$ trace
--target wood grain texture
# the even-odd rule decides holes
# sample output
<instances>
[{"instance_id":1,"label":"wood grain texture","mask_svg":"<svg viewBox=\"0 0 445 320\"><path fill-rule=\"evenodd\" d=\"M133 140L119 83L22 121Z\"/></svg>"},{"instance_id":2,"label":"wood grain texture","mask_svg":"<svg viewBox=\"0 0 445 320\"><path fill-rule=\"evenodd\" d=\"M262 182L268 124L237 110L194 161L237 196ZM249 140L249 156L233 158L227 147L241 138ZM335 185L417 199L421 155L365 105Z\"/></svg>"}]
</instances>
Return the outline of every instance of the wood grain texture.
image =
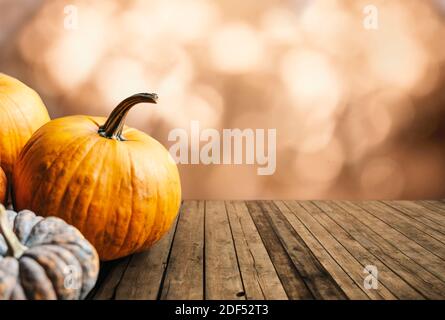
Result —
<instances>
[{"instance_id":1,"label":"wood grain texture","mask_svg":"<svg viewBox=\"0 0 445 320\"><path fill-rule=\"evenodd\" d=\"M364 247L346 231L341 227L324 212L319 202L319 206L311 202L305 204L307 209L320 224L334 236L356 259L364 268L367 266L375 266L378 271L378 278L379 284L387 289L396 297L402 299L413 299L419 296L415 290L394 272L383 262L379 258L375 256Z\"/></svg>"},{"instance_id":2,"label":"wood grain texture","mask_svg":"<svg viewBox=\"0 0 445 320\"><path fill-rule=\"evenodd\" d=\"M205 208L205 298L209 300L221 299L228 300L245 300L245 293L238 264L237 257L225 205L223 201L206 201Z\"/></svg>"},{"instance_id":3,"label":"wood grain texture","mask_svg":"<svg viewBox=\"0 0 445 320\"><path fill-rule=\"evenodd\" d=\"M175 228L155 246L146 252L103 264L98 284L88 297L93 299L241 299L389 299L445 299L445 202L435 200L411 201L205 201L184 201ZM364 280L370 275L363 269L370 265L377 267L378 289L365 289Z\"/></svg>"},{"instance_id":4,"label":"wood grain texture","mask_svg":"<svg viewBox=\"0 0 445 320\"><path fill-rule=\"evenodd\" d=\"M346 206L353 209L349 213L354 213L354 215L358 220L376 230L380 236L393 245L397 247L407 256L436 276L443 281L445 281L445 276L444 261L430 251L433 249L428 250L421 246L415 241L408 236L398 230L398 225L390 225L371 214L366 210L362 208L363 204L362 202L340 201L341 205Z\"/></svg>"},{"instance_id":5,"label":"wood grain texture","mask_svg":"<svg viewBox=\"0 0 445 320\"><path fill-rule=\"evenodd\" d=\"M413 203L420 205L425 208L427 208L432 212L433 212L438 216L442 218L445 218L445 202L440 201L426 200L422 200L418 201L413 201Z\"/></svg>"},{"instance_id":6,"label":"wood grain texture","mask_svg":"<svg viewBox=\"0 0 445 320\"><path fill-rule=\"evenodd\" d=\"M95 291L93 298L95 300L108 300L115 299L115 294L118 287L120 283L124 273L130 261L130 257L126 257L106 264L111 265L110 269L104 279Z\"/></svg>"},{"instance_id":7,"label":"wood grain texture","mask_svg":"<svg viewBox=\"0 0 445 320\"><path fill-rule=\"evenodd\" d=\"M417 243L425 249L443 259L445 259L445 236L431 228L414 220L409 218L384 204L377 201L360 202L360 206L379 219L405 235Z\"/></svg>"},{"instance_id":8,"label":"wood grain texture","mask_svg":"<svg viewBox=\"0 0 445 320\"><path fill-rule=\"evenodd\" d=\"M393 208L396 209L410 217L417 220L422 223L442 233L442 235L445 231L445 216L437 212L437 210L431 210L413 201L384 201L384 203Z\"/></svg>"},{"instance_id":9,"label":"wood grain texture","mask_svg":"<svg viewBox=\"0 0 445 320\"><path fill-rule=\"evenodd\" d=\"M258 202L252 201L247 201L246 203L250 214L259 232L263 242L274 265L289 299L313 299L314 297L296 268L291 259L282 245L278 237L273 230L266 216Z\"/></svg>"},{"instance_id":10,"label":"wood grain texture","mask_svg":"<svg viewBox=\"0 0 445 320\"><path fill-rule=\"evenodd\" d=\"M273 202L269 201L261 201L260 205L262 209L267 214L270 223L272 227L296 268L298 272L313 295L315 299L345 299L346 295L337 284L305 243Z\"/></svg>"},{"instance_id":11,"label":"wood grain texture","mask_svg":"<svg viewBox=\"0 0 445 320\"><path fill-rule=\"evenodd\" d=\"M204 254L204 201L186 201L183 204L175 235L175 240L173 244L164 282L160 298L167 300L175 300L179 299L192 300L199 300L204 299L204 262L203 258Z\"/></svg>"},{"instance_id":12,"label":"wood grain texture","mask_svg":"<svg viewBox=\"0 0 445 320\"><path fill-rule=\"evenodd\" d=\"M156 300L160 292L161 285L167 264L170 250L172 243L173 237L175 233L177 220L175 220L174 224L166 236L162 239L149 250L145 252L139 253L132 256L123 275L119 286L116 290L115 299L150 300Z\"/></svg>"},{"instance_id":13,"label":"wood grain texture","mask_svg":"<svg viewBox=\"0 0 445 320\"><path fill-rule=\"evenodd\" d=\"M378 257L389 267L396 272L407 282L422 295L418 298L425 297L432 299L437 299L443 296L445 285L442 281L427 270L423 264L418 263L406 255L396 244L390 240L393 239L400 242L409 240L401 234L396 232L392 234L388 229L380 229L380 226L369 219L362 219L367 216L361 209L350 204L337 201L326 201L322 203L324 211L341 225L359 242L377 257ZM383 237L382 234L389 235L389 237Z\"/></svg>"},{"instance_id":14,"label":"wood grain texture","mask_svg":"<svg viewBox=\"0 0 445 320\"><path fill-rule=\"evenodd\" d=\"M287 296L270 258L258 232L253 221L250 216L245 202L241 201L226 201L226 208L231 228L243 282L247 300L260 300L264 299L271 300L280 300L287 299Z\"/></svg>"},{"instance_id":15,"label":"wood grain texture","mask_svg":"<svg viewBox=\"0 0 445 320\"><path fill-rule=\"evenodd\" d=\"M284 203L283 201L273 201L277 206L292 226L305 242L320 262L338 284L349 299L360 300L366 300L370 298L362 291L362 286L358 286L348 274L326 250L320 243L318 240L304 225L290 210Z\"/></svg>"},{"instance_id":16,"label":"wood grain texture","mask_svg":"<svg viewBox=\"0 0 445 320\"><path fill-rule=\"evenodd\" d=\"M343 245L336 240L324 227L320 225L310 213L303 207L308 204L303 201L298 202L292 201L285 201L285 203L288 207L300 220L317 238L338 263L340 263L345 270L354 280L359 286L363 286L365 277L363 271L364 268L362 264L357 261L353 255L343 247ZM365 293L372 299L395 299L395 297L386 287L380 286L377 290L366 290Z\"/></svg>"},{"instance_id":17,"label":"wood grain texture","mask_svg":"<svg viewBox=\"0 0 445 320\"><path fill-rule=\"evenodd\" d=\"M405 206L400 206L395 203L380 201L378 202L385 205L391 209L396 211L395 214L398 218L399 217L408 223L410 223L415 227L433 238L441 242L445 247L445 227L441 225L441 221L435 221L428 217L428 212L425 210L415 210L409 209Z\"/></svg>"}]
</instances>

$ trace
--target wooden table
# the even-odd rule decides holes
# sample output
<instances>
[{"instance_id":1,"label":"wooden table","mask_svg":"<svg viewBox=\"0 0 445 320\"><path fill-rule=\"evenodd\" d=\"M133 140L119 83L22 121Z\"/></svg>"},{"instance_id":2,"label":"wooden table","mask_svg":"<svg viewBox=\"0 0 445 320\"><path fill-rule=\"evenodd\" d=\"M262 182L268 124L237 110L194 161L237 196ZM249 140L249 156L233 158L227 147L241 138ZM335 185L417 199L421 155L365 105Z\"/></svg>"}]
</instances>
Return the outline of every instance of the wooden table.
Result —
<instances>
[{"instance_id":1,"label":"wooden table","mask_svg":"<svg viewBox=\"0 0 445 320\"><path fill-rule=\"evenodd\" d=\"M184 201L178 220L171 232L149 251L112 262L103 265L99 281L89 298L98 299L377 299L445 299L445 201L369 201L361 202L339 201ZM364 281L374 285L377 277L377 288L366 288ZM370 271L378 273L371 274L365 270L366 265Z\"/></svg>"}]
</instances>

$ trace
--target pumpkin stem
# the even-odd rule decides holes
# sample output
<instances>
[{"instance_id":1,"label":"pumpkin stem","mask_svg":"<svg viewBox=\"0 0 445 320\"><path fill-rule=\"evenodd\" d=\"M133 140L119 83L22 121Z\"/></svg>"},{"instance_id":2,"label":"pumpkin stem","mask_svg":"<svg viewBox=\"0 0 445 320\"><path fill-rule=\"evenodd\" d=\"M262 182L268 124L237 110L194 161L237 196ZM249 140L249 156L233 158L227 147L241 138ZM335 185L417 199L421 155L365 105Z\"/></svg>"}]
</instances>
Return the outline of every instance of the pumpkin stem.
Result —
<instances>
[{"instance_id":1,"label":"pumpkin stem","mask_svg":"<svg viewBox=\"0 0 445 320\"><path fill-rule=\"evenodd\" d=\"M126 116L129 110L135 105L139 103L157 103L158 96L153 93L140 93L131 96L122 101L111 113L104 125L101 126L98 131L101 136L111 139L114 139L122 141L125 140L122 133L124 126Z\"/></svg>"},{"instance_id":2,"label":"pumpkin stem","mask_svg":"<svg viewBox=\"0 0 445 320\"><path fill-rule=\"evenodd\" d=\"M7 217L7 213L4 206L0 204L0 234L3 235L9 250L8 254L12 256L17 259L21 257L28 248L21 243L9 225L8 219Z\"/></svg>"}]
</instances>

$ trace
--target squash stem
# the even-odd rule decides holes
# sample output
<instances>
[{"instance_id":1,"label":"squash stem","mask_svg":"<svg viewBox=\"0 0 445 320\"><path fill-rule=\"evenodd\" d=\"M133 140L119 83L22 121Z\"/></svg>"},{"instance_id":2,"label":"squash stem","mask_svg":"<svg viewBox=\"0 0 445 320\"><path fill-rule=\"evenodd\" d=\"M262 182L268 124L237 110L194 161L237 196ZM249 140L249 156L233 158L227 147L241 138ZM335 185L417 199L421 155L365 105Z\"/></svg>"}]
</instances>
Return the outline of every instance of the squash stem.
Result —
<instances>
[{"instance_id":1,"label":"squash stem","mask_svg":"<svg viewBox=\"0 0 445 320\"><path fill-rule=\"evenodd\" d=\"M100 135L106 138L119 140L121 141L125 140L122 134L125 122L125 119L128 112L133 106L139 103L157 103L158 96L153 93L140 93L131 96L122 101L111 113L104 125L101 126L98 131Z\"/></svg>"},{"instance_id":2,"label":"squash stem","mask_svg":"<svg viewBox=\"0 0 445 320\"><path fill-rule=\"evenodd\" d=\"M23 254L28 248L21 243L9 225L7 214L6 210L4 206L0 204L0 234L2 234L5 240L8 247L8 255L15 257L16 259L20 258Z\"/></svg>"}]
</instances>

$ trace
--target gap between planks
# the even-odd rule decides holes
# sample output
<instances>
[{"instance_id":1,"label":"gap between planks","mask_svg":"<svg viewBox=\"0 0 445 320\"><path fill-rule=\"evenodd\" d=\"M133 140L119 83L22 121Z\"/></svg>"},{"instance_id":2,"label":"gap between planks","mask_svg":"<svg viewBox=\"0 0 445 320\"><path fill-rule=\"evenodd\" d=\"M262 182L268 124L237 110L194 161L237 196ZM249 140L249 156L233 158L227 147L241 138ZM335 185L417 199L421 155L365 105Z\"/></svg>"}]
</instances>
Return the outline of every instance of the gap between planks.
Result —
<instances>
[{"instance_id":1,"label":"gap between planks","mask_svg":"<svg viewBox=\"0 0 445 320\"><path fill-rule=\"evenodd\" d=\"M443 260L441 251L433 253L441 243L443 231L441 223L445 213L445 205L427 202L390 202L283 201L184 201L180 214L169 234L148 252L138 254L107 264L108 273L91 295L96 299L285 299L344 299L443 298L445 270L438 262ZM380 290L364 290L363 285L363 267L372 262L382 271ZM415 210L425 208L427 213L424 217ZM378 230L369 227L369 223L376 225Z\"/></svg>"}]
</instances>

